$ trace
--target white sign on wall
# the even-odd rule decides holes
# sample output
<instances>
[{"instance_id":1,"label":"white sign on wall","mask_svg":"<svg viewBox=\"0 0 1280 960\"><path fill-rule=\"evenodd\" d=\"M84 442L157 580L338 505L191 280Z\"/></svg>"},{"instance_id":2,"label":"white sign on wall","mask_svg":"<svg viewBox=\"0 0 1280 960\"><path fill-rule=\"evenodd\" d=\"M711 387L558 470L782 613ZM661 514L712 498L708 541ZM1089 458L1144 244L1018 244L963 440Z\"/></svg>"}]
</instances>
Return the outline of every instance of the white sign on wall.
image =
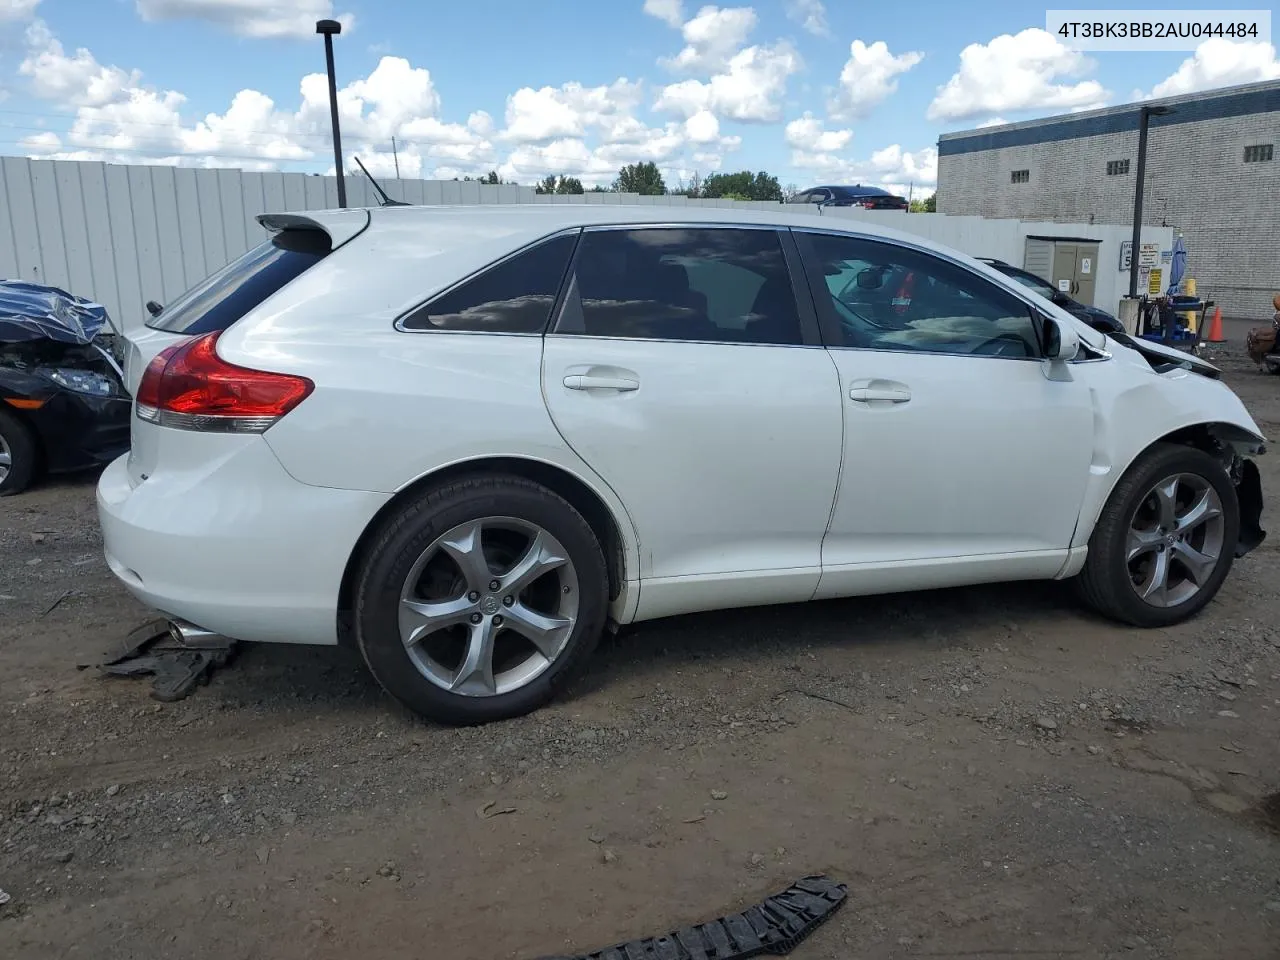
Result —
<instances>
[{"instance_id":1,"label":"white sign on wall","mask_svg":"<svg viewBox=\"0 0 1280 960\"><path fill-rule=\"evenodd\" d=\"M1065 279L1060 279L1058 282L1058 288L1061 293L1069 293L1071 280Z\"/></svg>"},{"instance_id":2,"label":"white sign on wall","mask_svg":"<svg viewBox=\"0 0 1280 960\"><path fill-rule=\"evenodd\" d=\"M1091 274L1091 258L1081 258L1081 272L1083 275L1087 275Z\"/></svg>"}]
</instances>

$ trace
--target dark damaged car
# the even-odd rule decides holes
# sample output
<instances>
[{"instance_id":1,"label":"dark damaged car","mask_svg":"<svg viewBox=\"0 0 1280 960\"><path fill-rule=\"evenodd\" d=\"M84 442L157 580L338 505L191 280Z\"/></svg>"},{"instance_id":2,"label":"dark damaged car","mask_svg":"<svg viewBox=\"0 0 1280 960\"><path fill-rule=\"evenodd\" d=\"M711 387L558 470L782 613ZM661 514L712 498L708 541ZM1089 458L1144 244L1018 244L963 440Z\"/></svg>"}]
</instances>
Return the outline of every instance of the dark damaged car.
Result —
<instances>
[{"instance_id":1,"label":"dark damaged car","mask_svg":"<svg viewBox=\"0 0 1280 960\"><path fill-rule=\"evenodd\" d=\"M0 281L0 496L18 493L44 474L73 471L106 464L129 449L131 398L125 388L117 355L118 341L104 307L54 287L19 281Z\"/></svg>"}]
</instances>

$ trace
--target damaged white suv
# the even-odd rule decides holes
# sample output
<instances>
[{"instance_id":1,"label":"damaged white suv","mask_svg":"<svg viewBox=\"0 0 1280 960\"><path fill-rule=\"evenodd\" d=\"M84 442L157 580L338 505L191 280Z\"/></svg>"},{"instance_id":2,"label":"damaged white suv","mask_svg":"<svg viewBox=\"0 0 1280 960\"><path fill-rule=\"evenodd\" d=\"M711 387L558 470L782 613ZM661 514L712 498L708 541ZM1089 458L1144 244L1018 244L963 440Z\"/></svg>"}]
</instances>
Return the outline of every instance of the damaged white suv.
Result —
<instances>
[{"instance_id":1,"label":"damaged white suv","mask_svg":"<svg viewBox=\"0 0 1280 960\"><path fill-rule=\"evenodd\" d=\"M180 624L245 641L356 645L382 686L411 709L445 722L477 722L518 715L545 703L586 660L605 626L712 609L1012 580L1074 579L1091 607L1128 624L1163 626L1191 617L1216 595L1235 559L1260 543L1259 428L1211 365L1167 348L1097 332L988 265L905 234L809 214L601 205L400 207L261 217L274 237L157 314L131 341L128 377L136 395L132 451L103 474L98 497L108 562L127 588Z\"/></svg>"}]
</instances>

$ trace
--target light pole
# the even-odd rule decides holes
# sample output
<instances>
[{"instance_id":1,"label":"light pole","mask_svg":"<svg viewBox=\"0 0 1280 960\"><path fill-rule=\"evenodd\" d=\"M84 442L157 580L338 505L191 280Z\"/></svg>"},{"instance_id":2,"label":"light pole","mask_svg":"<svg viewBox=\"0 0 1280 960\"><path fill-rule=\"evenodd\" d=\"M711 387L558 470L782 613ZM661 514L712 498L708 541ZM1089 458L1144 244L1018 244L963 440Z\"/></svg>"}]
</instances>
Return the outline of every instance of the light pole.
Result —
<instances>
[{"instance_id":1,"label":"light pole","mask_svg":"<svg viewBox=\"0 0 1280 960\"><path fill-rule=\"evenodd\" d=\"M343 166L333 48L333 37L341 33L341 25L337 20L325 19L316 22L316 33L324 36L331 116L332 135L335 159L335 168L337 180L338 203L343 209L347 206Z\"/></svg>"},{"instance_id":2,"label":"light pole","mask_svg":"<svg viewBox=\"0 0 1280 960\"><path fill-rule=\"evenodd\" d=\"M1142 106L1139 113L1139 135L1131 249L1131 260L1129 270L1129 299L1137 298L1137 293L1140 241L1144 193L1149 117L1154 116L1162 116L1174 112L1171 108L1164 106Z\"/></svg>"}]
</instances>

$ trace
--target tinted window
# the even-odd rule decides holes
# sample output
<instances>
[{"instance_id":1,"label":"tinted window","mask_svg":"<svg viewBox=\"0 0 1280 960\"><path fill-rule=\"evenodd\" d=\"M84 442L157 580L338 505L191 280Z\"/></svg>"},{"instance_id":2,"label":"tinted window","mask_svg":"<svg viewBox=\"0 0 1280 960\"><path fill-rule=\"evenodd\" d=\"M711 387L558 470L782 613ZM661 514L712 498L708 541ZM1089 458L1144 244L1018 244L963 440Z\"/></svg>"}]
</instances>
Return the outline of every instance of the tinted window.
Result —
<instances>
[{"instance_id":1,"label":"tinted window","mask_svg":"<svg viewBox=\"0 0 1280 960\"><path fill-rule=\"evenodd\" d=\"M571 285L556 332L594 336L749 343L800 344L801 334L795 299L779 238L774 231L724 229L651 229L584 232Z\"/></svg>"},{"instance_id":2,"label":"tinted window","mask_svg":"<svg viewBox=\"0 0 1280 960\"><path fill-rule=\"evenodd\" d=\"M1001 271L1005 272L1020 284L1033 290L1042 296L1049 298L1053 297L1056 292L1049 283L1035 276L1024 273Z\"/></svg>"},{"instance_id":3,"label":"tinted window","mask_svg":"<svg viewBox=\"0 0 1280 960\"><path fill-rule=\"evenodd\" d=\"M1021 300L973 273L929 254L860 238L810 235L814 265L824 278L833 330L844 347L1017 357L1039 356L1038 339L1029 308Z\"/></svg>"},{"instance_id":4,"label":"tinted window","mask_svg":"<svg viewBox=\"0 0 1280 960\"><path fill-rule=\"evenodd\" d=\"M576 235L565 235L542 242L501 261L408 315L401 324L405 329L416 330L434 329L499 333L540 333L545 329L576 240Z\"/></svg>"},{"instance_id":5,"label":"tinted window","mask_svg":"<svg viewBox=\"0 0 1280 960\"><path fill-rule=\"evenodd\" d=\"M288 230L281 232L246 253L189 290L163 309L147 326L157 329L192 335L224 330L331 252L328 234L316 230Z\"/></svg>"}]
</instances>

